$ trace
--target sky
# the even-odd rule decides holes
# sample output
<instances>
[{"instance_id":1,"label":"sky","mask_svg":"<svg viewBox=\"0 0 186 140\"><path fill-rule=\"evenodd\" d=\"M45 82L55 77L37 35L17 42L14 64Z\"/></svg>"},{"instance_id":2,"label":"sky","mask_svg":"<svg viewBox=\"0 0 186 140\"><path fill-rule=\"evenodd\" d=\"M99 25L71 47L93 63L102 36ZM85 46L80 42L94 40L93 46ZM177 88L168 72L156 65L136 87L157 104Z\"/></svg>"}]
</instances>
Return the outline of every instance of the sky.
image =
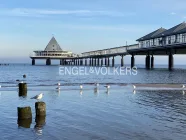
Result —
<instances>
[{"instance_id":1,"label":"sky","mask_svg":"<svg viewBox=\"0 0 186 140\"><path fill-rule=\"evenodd\" d=\"M186 20L186 8L185 10L186 0L90 0L33 0L29 1L23 0L0 0L0 62L11 61L26 61L30 62L29 55L34 50L43 50L53 35L56 38L62 49L71 51L75 53L80 53L100 49L122 46L123 45L136 43L136 39L141 37L161 27L168 28L172 27ZM157 63L167 64L167 57L157 57ZM179 64L184 64L180 60L185 58L185 56L176 56L175 61ZM136 60L140 63L144 63L144 57L140 57ZM129 57L126 57L127 61L129 61Z\"/></svg>"}]
</instances>

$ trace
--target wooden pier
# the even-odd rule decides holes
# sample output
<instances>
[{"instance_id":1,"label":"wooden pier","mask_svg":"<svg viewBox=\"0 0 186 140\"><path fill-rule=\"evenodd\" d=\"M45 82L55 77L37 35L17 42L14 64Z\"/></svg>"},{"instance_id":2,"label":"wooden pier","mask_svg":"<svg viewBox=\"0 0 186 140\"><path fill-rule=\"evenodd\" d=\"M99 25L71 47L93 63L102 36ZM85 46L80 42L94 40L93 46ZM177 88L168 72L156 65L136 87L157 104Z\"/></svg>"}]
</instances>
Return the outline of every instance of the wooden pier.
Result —
<instances>
[{"instance_id":1,"label":"wooden pier","mask_svg":"<svg viewBox=\"0 0 186 140\"><path fill-rule=\"evenodd\" d=\"M121 59L121 66L124 66L124 56L129 55L131 55L131 67L135 67L135 57L139 55L144 55L146 56L145 60L146 68L149 69L153 69L154 67L154 57L157 55L163 55L168 57L168 69L171 71L174 65L174 60L173 56L176 54L186 54L186 23L184 22L171 28L167 30L168 29L161 28L138 39L138 44L129 45L125 46L110 48L101 50L97 50L88 52L81 53L80 55L76 55L71 53L62 51L60 48L53 50L50 48L55 47L51 45L57 43L53 40L51 44L50 42L48 46L49 50L45 49L45 51L34 51L35 55L31 57L32 61L32 65L35 65L35 59L46 59L46 63L47 65L51 65L51 59L59 59L60 61L60 65L64 65L93 66L110 66L114 67L115 65L115 57L120 55Z\"/></svg>"}]
</instances>

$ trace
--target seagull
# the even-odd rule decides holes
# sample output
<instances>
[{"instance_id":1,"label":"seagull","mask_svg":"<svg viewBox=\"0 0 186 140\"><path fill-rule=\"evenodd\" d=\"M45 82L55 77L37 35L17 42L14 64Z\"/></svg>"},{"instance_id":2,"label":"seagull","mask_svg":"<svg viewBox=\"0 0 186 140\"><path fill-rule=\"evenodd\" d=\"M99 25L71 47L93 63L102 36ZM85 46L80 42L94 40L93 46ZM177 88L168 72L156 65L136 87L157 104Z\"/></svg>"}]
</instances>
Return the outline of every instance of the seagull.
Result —
<instances>
[{"instance_id":1,"label":"seagull","mask_svg":"<svg viewBox=\"0 0 186 140\"><path fill-rule=\"evenodd\" d=\"M107 86L103 86L107 88L107 90L110 89L110 85L105 85Z\"/></svg>"},{"instance_id":2,"label":"seagull","mask_svg":"<svg viewBox=\"0 0 186 140\"><path fill-rule=\"evenodd\" d=\"M83 89L83 85L80 85L80 89L82 90Z\"/></svg>"},{"instance_id":3,"label":"seagull","mask_svg":"<svg viewBox=\"0 0 186 140\"><path fill-rule=\"evenodd\" d=\"M26 78L26 74L25 75L24 73L23 78Z\"/></svg>"},{"instance_id":4,"label":"seagull","mask_svg":"<svg viewBox=\"0 0 186 140\"><path fill-rule=\"evenodd\" d=\"M42 99L43 95L43 93L40 93L40 94L33 97L30 99L34 99L38 100Z\"/></svg>"},{"instance_id":5,"label":"seagull","mask_svg":"<svg viewBox=\"0 0 186 140\"><path fill-rule=\"evenodd\" d=\"M136 89L136 87L137 86L133 85L133 89Z\"/></svg>"},{"instance_id":6,"label":"seagull","mask_svg":"<svg viewBox=\"0 0 186 140\"><path fill-rule=\"evenodd\" d=\"M58 82L58 86L60 86L60 82Z\"/></svg>"},{"instance_id":7,"label":"seagull","mask_svg":"<svg viewBox=\"0 0 186 140\"><path fill-rule=\"evenodd\" d=\"M185 85L180 86L184 89L185 87Z\"/></svg>"},{"instance_id":8,"label":"seagull","mask_svg":"<svg viewBox=\"0 0 186 140\"><path fill-rule=\"evenodd\" d=\"M95 85L98 89L99 86L99 83L95 83Z\"/></svg>"},{"instance_id":9,"label":"seagull","mask_svg":"<svg viewBox=\"0 0 186 140\"><path fill-rule=\"evenodd\" d=\"M58 90L60 90L60 87L55 88Z\"/></svg>"}]
</instances>

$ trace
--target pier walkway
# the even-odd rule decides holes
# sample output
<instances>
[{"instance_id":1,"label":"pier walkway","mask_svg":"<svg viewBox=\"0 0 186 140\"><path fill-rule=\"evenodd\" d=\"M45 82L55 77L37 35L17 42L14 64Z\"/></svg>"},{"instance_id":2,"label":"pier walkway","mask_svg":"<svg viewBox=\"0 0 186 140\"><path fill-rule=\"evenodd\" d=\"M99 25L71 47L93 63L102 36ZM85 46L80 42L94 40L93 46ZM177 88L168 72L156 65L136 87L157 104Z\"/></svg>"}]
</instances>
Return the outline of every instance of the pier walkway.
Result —
<instances>
[{"instance_id":1,"label":"pier walkway","mask_svg":"<svg viewBox=\"0 0 186 140\"><path fill-rule=\"evenodd\" d=\"M161 28L154 31L138 39L137 38L138 44L129 45L111 48L101 50L97 50L86 52L84 52L79 55L77 55L67 51L66 52L61 50L61 49L52 50L50 49L56 45L51 45L49 50L41 51L34 51L34 55L30 56L32 60L32 65L35 65L35 59L46 59L46 64L50 66L51 62L50 59L59 59L61 65L72 65L99 66L115 66L115 57L117 56L121 56L121 66L124 66L124 56L129 55L131 55L131 67L135 67L135 56L140 55L144 55L146 56L145 60L146 68L149 69L153 69L154 67L154 56L159 55L169 56L168 57L168 66L169 70L172 70L174 61L173 55L176 54L186 54L186 23L184 22L171 28L167 30L168 29ZM110 58L111 60L112 58L111 63L110 62ZM48 43L51 44L53 43Z\"/></svg>"}]
</instances>

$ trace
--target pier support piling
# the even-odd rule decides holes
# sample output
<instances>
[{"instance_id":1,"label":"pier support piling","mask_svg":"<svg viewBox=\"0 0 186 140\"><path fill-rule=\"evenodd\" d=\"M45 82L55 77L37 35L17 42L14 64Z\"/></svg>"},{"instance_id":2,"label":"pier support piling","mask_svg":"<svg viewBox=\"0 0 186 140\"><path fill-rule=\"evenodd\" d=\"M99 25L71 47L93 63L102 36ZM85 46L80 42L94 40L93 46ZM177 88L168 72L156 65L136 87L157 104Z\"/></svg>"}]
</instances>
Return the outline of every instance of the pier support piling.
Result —
<instances>
[{"instance_id":1,"label":"pier support piling","mask_svg":"<svg viewBox=\"0 0 186 140\"><path fill-rule=\"evenodd\" d=\"M100 64L100 60L101 59L97 58L97 66L101 65Z\"/></svg>"},{"instance_id":2,"label":"pier support piling","mask_svg":"<svg viewBox=\"0 0 186 140\"><path fill-rule=\"evenodd\" d=\"M172 54L169 54L169 65L168 66L169 70L172 70L173 69L174 59Z\"/></svg>"},{"instance_id":3,"label":"pier support piling","mask_svg":"<svg viewBox=\"0 0 186 140\"><path fill-rule=\"evenodd\" d=\"M147 55L146 58L146 69L150 69L150 55Z\"/></svg>"},{"instance_id":4,"label":"pier support piling","mask_svg":"<svg viewBox=\"0 0 186 140\"><path fill-rule=\"evenodd\" d=\"M121 67L125 66L124 65L124 56L122 54L121 59Z\"/></svg>"},{"instance_id":5,"label":"pier support piling","mask_svg":"<svg viewBox=\"0 0 186 140\"><path fill-rule=\"evenodd\" d=\"M115 59L113 55L112 62L112 67L116 66L115 65Z\"/></svg>"},{"instance_id":6,"label":"pier support piling","mask_svg":"<svg viewBox=\"0 0 186 140\"><path fill-rule=\"evenodd\" d=\"M108 68L110 65L110 58L108 56Z\"/></svg>"},{"instance_id":7,"label":"pier support piling","mask_svg":"<svg viewBox=\"0 0 186 140\"><path fill-rule=\"evenodd\" d=\"M151 69L155 68L154 67L154 56L152 54L151 59Z\"/></svg>"},{"instance_id":8,"label":"pier support piling","mask_svg":"<svg viewBox=\"0 0 186 140\"><path fill-rule=\"evenodd\" d=\"M46 61L46 65L51 65L51 59L47 59Z\"/></svg>"},{"instance_id":9,"label":"pier support piling","mask_svg":"<svg viewBox=\"0 0 186 140\"><path fill-rule=\"evenodd\" d=\"M107 66L107 58L105 58L105 66Z\"/></svg>"},{"instance_id":10,"label":"pier support piling","mask_svg":"<svg viewBox=\"0 0 186 140\"><path fill-rule=\"evenodd\" d=\"M96 62L96 57L94 60L94 65L95 67L97 63Z\"/></svg>"},{"instance_id":11,"label":"pier support piling","mask_svg":"<svg viewBox=\"0 0 186 140\"><path fill-rule=\"evenodd\" d=\"M92 58L91 66L94 66L94 58Z\"/></svg>"},{"instance_id":12,"label":"pier support piling","mask_svg":"<svg viewBox=\"0 0 186 140\"><path fill-rule=\"evenodd\" d=\"M101 58L101 66L103 66L103 58Z\"/></svg>"},{"instance_id":13,"label":"pier support piling","mask_svg":"<svg viewBox=\"0 0 186 140\"><path fill-rule=\"evenodd\" d=\"M32 59L32 65L35 65L35 59Z\"/></svg>"},{"instance_id":14,"label":"pier support piling","mask_svg":"<svg viewBox=\"0 0 186 140\"><path fill-rule=\"evenodd\" d=\"M134 55L132 55L131 60L131 68L133 68L135 64L135 60Z\"/></svg>"},{"instance_id":15,"label":"pier support piling","mask_svg":"<svg viewBox=\"0 0 186 140\"><path fill-rule=\"evenodd\" d=\"M85 66L87 66L87 59L85 59Z\"/></svg>"}]
</instances>

